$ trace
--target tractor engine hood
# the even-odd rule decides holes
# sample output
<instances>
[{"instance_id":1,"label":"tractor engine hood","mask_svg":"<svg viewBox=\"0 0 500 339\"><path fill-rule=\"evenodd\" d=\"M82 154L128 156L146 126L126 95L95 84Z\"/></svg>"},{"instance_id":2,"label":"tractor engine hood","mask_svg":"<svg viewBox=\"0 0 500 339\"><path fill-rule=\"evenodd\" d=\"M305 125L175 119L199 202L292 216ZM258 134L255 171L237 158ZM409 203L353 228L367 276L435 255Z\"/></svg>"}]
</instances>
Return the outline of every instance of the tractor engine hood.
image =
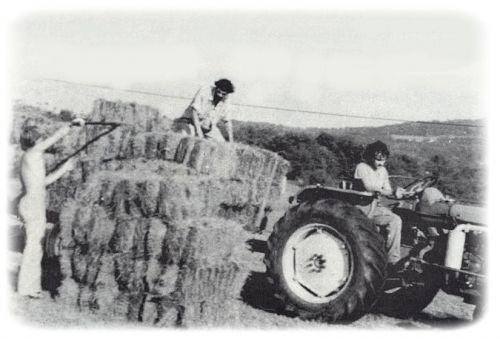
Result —
<instances>
[{"instance_id":1,"label":"tractor engine hood","mask_svg":"<svg viewBox=\"0 0 500 339\"><path fill-rule=\"evenodd\" d=\"M486 223L485 209L481 207L473 206L458 204L453 204L449 209L449 216L453 218L462 223L466 223L477 224L485 225Z\"/></svg>"},{"instance_id":2,"label":"tractor engine hood","mask_svg":"<svg viewBox=\"0 0 500 339\"><path fill-rule=\"evenodd\" d=\"M479 225L486 225L485 214L485 209L481 207L461 204L457 203L452 200L447 200L437 188L431 187L424 190L417 208L417 212L424 216L435 216L455 219L459 223L467 223Z\"/></svg>"}]
</instances>

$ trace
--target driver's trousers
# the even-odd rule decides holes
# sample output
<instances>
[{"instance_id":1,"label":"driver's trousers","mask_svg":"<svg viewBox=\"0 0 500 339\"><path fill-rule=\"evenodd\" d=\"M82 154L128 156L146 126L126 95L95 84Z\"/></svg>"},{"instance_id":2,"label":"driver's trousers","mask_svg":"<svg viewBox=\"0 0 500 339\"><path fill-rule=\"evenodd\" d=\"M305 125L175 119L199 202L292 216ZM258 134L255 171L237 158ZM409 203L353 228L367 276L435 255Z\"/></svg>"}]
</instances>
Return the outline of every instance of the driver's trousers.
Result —
<instances>
[{"instance_id":1,"label":"driver's trousers","mask_svg":"<svg viewBox=\"0 0 500 339\"><path fill-rule=\"evenodd\" d=\"M396 263L400 258L400 247L401 239L402 221L400 217L392 212L391 210L385 207L379 206L375 206L375 207L371 215L371 218L374 222L380 229L380 232L383 234L386 241L386 248L388 255L388 262L392 264Z\"/></svg>"}]
</instances>

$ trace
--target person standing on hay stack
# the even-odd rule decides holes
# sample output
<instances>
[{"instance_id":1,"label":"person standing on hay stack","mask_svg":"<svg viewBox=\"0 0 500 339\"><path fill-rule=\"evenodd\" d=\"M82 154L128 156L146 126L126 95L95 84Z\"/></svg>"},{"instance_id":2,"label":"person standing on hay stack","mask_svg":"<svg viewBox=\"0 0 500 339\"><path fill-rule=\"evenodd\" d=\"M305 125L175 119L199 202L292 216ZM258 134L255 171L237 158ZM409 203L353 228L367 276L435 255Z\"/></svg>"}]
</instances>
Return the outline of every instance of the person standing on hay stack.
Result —
<instances>
[{"instance_id":1,"label":"person standing on hay stack","mask_svg":"<svg viewBox=\"0 0 500 339\"><path fill-rule=\"evenodd\" d=\"M230 94L234 92L234 87L230 80L224 79L220 79L212 85L202 87L198 90L189 106L181 117L174 120L173 128L175 131L184 133L218 141L225 141L225 139L217 126L218 122L222 120L225 124L229 142L233 142L233 132L229 98Z\"/></svg>"},{"instance_id":2,"label":"person standing on hay stack","mask_svg":"<svg viewBox=\"0 0 500 339\"><path fill-rule=\"evenodd\" d=\"M43 253L42 240L47 229L46 210L46 186L56 181L64 174L74 168L71 158L55 170L47 175L45 167L44 154L59 140L69 133L73 126L82 127L85 123L83 119L74 119L70 124L59 129L51 136L46 139L41 139L41 135L36 124L33 119L27 119L23 125L20 140L21 147L25 152L21 160L21 179L23 186L23 194L18 205L18 212L23 221L26 232L26 243L23 253L18 279L17 290L20 295L36 298L41 297L41 264Z\"/></svg>"}]
</instances>

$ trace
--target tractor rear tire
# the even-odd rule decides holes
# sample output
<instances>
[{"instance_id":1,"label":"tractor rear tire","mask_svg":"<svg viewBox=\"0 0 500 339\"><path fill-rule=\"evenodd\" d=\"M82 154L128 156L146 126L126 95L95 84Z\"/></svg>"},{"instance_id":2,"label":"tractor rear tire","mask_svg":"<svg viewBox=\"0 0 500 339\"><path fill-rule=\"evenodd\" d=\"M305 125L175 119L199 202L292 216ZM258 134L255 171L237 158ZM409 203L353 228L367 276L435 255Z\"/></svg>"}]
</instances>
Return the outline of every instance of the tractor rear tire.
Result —
<instances>
[{"instance_id":1,"label":"tractor rear tire","mask_svg":"<svg viewBox=\"0 0 500 339\"><path fill-rule=\"evenodd\" d=\"M356 207L338 200L328 199L303 203L290 209L277 223L268 241L269 250L265 260L268 275L272 280L277 298L282 300L285 313L295 314L304 319L313 319L330 322L345 320L354 320L362 316L371 309L382 289L387 267L387 258L383 239L372 222Z\"/></svg>"}]
</instances>

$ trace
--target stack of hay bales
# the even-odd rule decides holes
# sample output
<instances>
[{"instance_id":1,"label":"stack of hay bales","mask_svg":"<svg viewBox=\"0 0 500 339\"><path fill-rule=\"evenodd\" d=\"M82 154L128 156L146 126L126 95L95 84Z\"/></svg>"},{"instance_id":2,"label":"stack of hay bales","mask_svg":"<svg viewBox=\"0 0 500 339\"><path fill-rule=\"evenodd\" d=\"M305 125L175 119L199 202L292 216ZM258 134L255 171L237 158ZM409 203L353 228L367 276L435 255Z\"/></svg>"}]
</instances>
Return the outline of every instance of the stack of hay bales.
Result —
<instances>
[{"instance_id":1,"label":"stack of hay bales","mask_svg":"<svg viewBox=\"0 0 500 339\"><path fill-rule=\"evenodd\" d=\"M49 170L54 168L69 156L80 150L82 150L72 158L75 163L75 168L70 174L53 184L49 192L49 210L59 211L66 200L75 196L75 189L93 173L109 166L109 162L124 160L147 159L157 159L170 160L174 158L176 148L182 136L169 130L170 123L167 118L162 117L157 109L132 103L112 102L100 99L95 101L93 109L87 119L94 122L114 123L121 124L116 127L109 125L89 125L70 134L61 141L61 145L56 155L47 165Z\"/></svg>"},{"instance_id":2,"label":"stack of hay bales","mask_svg":"<svg viewBox=\"0 0 500 339\"><path fill-rule=\"evenodd\" d=\"M61 216L62 264L63 273L66 277L60 291L61 297L69 302L104 314L124 317L130 320L144 320L173 326L182 314L183 325L190 321L197 322L204 317L201 310L205 307L217 308L227 300L237 297L246 275L240 263L244 261L239 257L246 238L239 225L234 222L208 215L200 217L186 209L186 214L171 215L167 212L162 212L161 204L171 206L173 197L162 193L169 182L151 172L139 176L135 173L100 172L78 192L75 200L67 204ZM220 308L218 312L210 312L207 316L216 317L226 312ZM170 319L166 314L174 315ZM201 280L196 277L203 276Z\"/></svg>"},{"instance_id":3,"label":"stack of hay bales","mask_svg":"<svg viewBox=\"0 0 500 339\"><path fill-rule=\"evenodd\" d=\"M88 146L85 157L80 159L79 170L72 174L73 193L61 203L61 267L64 279L59 291L62 301L110 316L165 326L207 326L224 324L231 315L227 311L227 303L238 297L247 275L246 259L241 257L248 235L245 230L255 230L268 206L279 198L283 190L288 163L273 153L237 144L219 143L173 133L162 129L156 110L137 105L97 101L91 120L121 122L125 124ZM94 139L97 135L95 131L80 137L79 144ZM54 187L56 197L62 187Z\"/></svg>"}]
</instances>

